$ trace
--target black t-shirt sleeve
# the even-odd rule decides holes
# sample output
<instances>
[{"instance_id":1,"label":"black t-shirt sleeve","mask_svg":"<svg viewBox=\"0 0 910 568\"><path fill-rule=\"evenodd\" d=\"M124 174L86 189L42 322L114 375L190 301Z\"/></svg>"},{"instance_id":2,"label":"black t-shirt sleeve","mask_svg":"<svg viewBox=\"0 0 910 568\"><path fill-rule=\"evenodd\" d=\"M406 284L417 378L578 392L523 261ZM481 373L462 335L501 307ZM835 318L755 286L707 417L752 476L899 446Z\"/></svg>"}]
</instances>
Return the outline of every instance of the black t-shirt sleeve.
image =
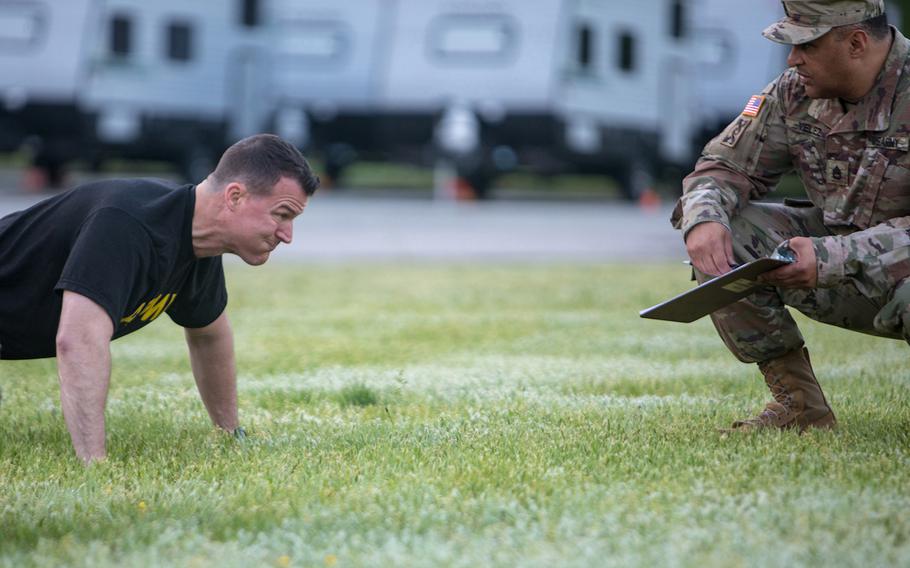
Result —
<instances>
[{"instance_id":1,"label":"black t-shirt sleeve","mask_svg":"<svg viewBox=\"0 0 910 568\"><path fill-rule=\"evenodd\" d=\"M119 209L106 208L97 211L87 218L80 228L55 288L59 292L68 290L87 297L103 308L110 317L115 329L130 305L137 302L144 289L143 285L147 279L153 257L153 247L149 235L138 221Z\"/></svg>"},{"instance_id":2,"label":"black t-shirt sleeve","mask_svg":"<svg viewBox=\"0 0 910 568\"><path fill-rule=\"evenodd\" d=\"M221 256L202 258L196 262L173 303L167 310L168 315L177 324L183 327L196 328L207 326L221 315L227 305L227 294Z\"/></svg>"}]
</instances>

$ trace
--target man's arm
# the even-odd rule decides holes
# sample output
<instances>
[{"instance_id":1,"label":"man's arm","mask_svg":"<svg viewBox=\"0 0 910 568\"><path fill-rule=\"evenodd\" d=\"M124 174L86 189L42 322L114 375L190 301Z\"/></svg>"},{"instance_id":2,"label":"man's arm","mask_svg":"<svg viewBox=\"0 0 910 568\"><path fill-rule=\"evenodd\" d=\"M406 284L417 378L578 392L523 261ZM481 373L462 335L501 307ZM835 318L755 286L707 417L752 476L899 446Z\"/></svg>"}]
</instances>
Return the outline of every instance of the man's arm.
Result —
<instances>
[{"instance_id":1,"label":"man's arm","mask_svg":"<svg viewBox=\"0 0 910 568\"><path fill-rule=\"evenodd\" d=\"M785 265L759 276L757 280L782 288L792 288L811 289L817 287L818 281L817 259L812 238L804 237L793 237L787 240L788 247L793 251L796 260L791 264Z\"/></svg>"},{"instance_id":2,"label":"man's arm","mask_svg":"<svg viewBox=\"0 0 910 568\"><path fill-rule=\"evenodd\" d=\"M910 216L893 218L864 230L840 236L836 235L812 238L817 266L817 287L826 288L839 285L846 280L852 280L863 293L869 296L882 296L887 294L903 279L910 277Z\"/></svg>"},{"instance_id":3,"label":"man's arm","mask_svg":"<svg viewBox=\"0 0 910 568\"><path fill-rule=\"evenodd\" d=\"M783 174L792 169L792 161L788 150L784 109L789 83L793 78L792 74L786 73L764 88L757 113L744 113L734 119L723 132L707 144L693 171L683 182L683 193L671 218L672 224L683 232L687 250L694 266L704 274L719 275L728 272L733 261L732 241L729 229L729 219L750 201L764 196L775 186Z\"/></svg>"},{"instance_id":4,"label":"man's arm","mask_svg":"<svg viewBox=\"0 0 910 568\"><path fill-rule=\"evenodd\" d=\"M86 463L104 458L106 454L105 445L105 420L104 413L111 371L110 343L113 332L113 324L107 312L96 303L84 296L70 291L64 291L61 313L56 339L57 362L63 414L77 456Z\"/></svg>"},{"instance_id":5,"label":"man's arm","mask_svg":"<svg viewBox=\"0 0 910 568\"><path fill-rule=\"evenodd\" d=\"M729 229L724 225L718 222L705 222L694 226L686 235L685 242L688 254L695 268L706 275L721 275L730 271L735 264L732 245L732 237Z\"/></svg>"},{"instance_id":6,"label":"man's arm","mask_svg":"<svg viewBox=\"0 0 910 568\"><path fill-rule=\"evenodd\" d=\"M707 222L694 226L686 237L686 247L694 267L703 273L709 275L721 275L730 271L734 265L734 257L732 251L732 238L728 229L719 223ZM758 280L781 288L799 288L808 289L817 287L817 260L812 238L794 237L788 240L788 245L797 260L791 264L772 270L758 277Z\"/></svg>"},{"instance_id":7,"label":"man's arm","mask_svg":"<svg viewBox=\"0 0 910 568\"><path fill-rule=\"evenodd\" d=\"M237 403L236 373L232 330L226 314L222 313L213 323L201 328L185 328L185 335L189 351L193 374L202 400L214 424L229 432L233 432L239 426Z\"/></svg>"}]
</instances>

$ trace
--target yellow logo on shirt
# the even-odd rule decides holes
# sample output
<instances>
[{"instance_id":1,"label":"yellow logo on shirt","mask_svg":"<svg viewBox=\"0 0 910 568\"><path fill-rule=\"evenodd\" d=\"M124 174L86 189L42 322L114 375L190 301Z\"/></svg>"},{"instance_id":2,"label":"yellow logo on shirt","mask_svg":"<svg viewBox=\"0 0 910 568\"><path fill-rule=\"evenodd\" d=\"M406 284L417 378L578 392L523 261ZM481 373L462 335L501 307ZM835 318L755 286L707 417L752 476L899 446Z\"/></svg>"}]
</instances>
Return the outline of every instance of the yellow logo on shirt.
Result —
<instances>
[{"instance_id":1,"label":"yellow logo on shirt","mask_svg":"<svg viewBox=\"0 0 910 568\"><path fill-rule=\"evenodd\" d=\"M150 301L141 303L137 309L130 315L121 319L120 322L126 324L130 323L139 317L141 321L151 321L156 318L171 305L176 298L177 293L170 293L168 294L160 294Z\"/></svg>"}]
</instances>

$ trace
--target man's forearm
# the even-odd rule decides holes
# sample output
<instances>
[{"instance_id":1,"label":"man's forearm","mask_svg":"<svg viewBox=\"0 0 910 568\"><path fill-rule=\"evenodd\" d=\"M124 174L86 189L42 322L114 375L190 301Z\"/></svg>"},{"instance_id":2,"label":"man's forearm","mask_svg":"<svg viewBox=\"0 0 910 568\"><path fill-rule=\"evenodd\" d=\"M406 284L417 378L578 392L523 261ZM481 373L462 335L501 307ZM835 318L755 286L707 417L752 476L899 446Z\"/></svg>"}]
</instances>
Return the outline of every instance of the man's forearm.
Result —
<instances>
[{"instance_id":1,"label":"man's forearm","mask_svg":"<svg viewBox=\"0 0 910 568\"><path fill-rule=\"evenodd\" d=\"M189 349L192 369L199 393L213 423L228 431L234 431L239 425L237 402L236 373L232 333L226 315L222 314L217 320L205 328L186 330L186 338Z\"/></svg>"},{"instance_id":2,"label":"man's forearm","mask_svg":"<svg viewBox=\"0 0 910 568\"><path fill-rule=\"evenodd\" d=\"M839 285L848 278L855 280L866 295L885 295L900 281L910 276L910 216L893 218L867 229L844 235L834 235L815 238L818 276L818 287L825 288Z\"/></svg>"},{"instance_id":3,"label":"man's forearm","mask_svg":"<svg viewBox=\"0 0 910 568\"><path fill-rule=\"evenodd\" d=\"M77 457L87 462L104 458L106 454L105 443L105 419L104 412L109 385L111 364L109 346L80 346L74 345L61 347L58 343L58 370L63 414Z\"/></svg>"},{"instance_id":4,"label":"man's forearm","mask_svg":"<svg viewBox=\"0 0 910 568\"><path fill-rule=\"evenodd\" d=\"M65 291L56 341L57 361L63 414L77 456L87 463L105 457L105 420L104 413L111 372L110 339L112 332L112 323L104 310L87 298L69 291Z\"/></svg>"}]
</instances>

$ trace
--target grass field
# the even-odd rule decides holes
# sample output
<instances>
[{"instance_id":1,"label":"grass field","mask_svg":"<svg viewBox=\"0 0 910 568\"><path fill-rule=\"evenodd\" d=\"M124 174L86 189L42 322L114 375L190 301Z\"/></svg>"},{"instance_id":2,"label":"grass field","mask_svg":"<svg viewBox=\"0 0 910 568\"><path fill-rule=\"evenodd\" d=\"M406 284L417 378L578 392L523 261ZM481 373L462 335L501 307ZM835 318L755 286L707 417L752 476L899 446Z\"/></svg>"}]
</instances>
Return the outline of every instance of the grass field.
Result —
<instances>
[{"instance_id":1,"label":"grass field","mask_svg":"<svg viewBox=\"0 0 910 568\"><path fill-rule=\"evenodd\" d=\"M837 431L721 437L715 429L760 408L767 396L755 369L732 360L706 320L687 325L639 320L636 311L688 286L682 266L472 265L272 265L256 269L230 264L228 270L240 375L241 417L250 437L241 443L211 428L189 373L181 331L166 319L113 344L114 368L108 408L109 460L85 469L74 458L60 413L53 360L2 363L0 376L0 566L639 566L910 566L910 384L906 344L847 333L800 319L820 378L841 422Z\"/></svg>"}]
</instances>

